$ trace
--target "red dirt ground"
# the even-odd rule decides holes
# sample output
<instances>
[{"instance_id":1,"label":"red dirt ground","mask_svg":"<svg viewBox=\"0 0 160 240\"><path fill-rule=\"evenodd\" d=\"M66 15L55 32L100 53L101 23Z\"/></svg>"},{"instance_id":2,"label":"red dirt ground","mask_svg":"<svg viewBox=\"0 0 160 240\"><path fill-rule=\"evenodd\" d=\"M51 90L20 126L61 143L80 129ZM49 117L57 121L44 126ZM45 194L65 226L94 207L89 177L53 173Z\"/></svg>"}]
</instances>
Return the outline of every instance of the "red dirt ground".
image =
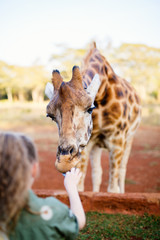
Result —
<instances>
[{"instance_id":1,"label":"red dirt ground","mask_svg":"<svg viewBox=\"0 0 160 240\"><path fill-rule=\"evenodd\" d=\"M144 192L153 193L160 192L160 127L146 126L141 126L138 130L134 139L132 149L129 160L127 169L126 182L126 192L131 193L139 192L144 193ZM54 126L35 127L32 129L25 130L26 133L31 135L35 140L38 150L40 162L40 174L33 186L34 189L43 189L64 190L63 181L63 176L55 169L54 164L56 155L57 139L57 130ZM108 180L108 154L104 151L102 158L103 178L100 191L103 192L107 192ZM91 174L91 168L89 163L87 174L85 181L85 191L92 191Z\"/></svg>"}]
</instances>

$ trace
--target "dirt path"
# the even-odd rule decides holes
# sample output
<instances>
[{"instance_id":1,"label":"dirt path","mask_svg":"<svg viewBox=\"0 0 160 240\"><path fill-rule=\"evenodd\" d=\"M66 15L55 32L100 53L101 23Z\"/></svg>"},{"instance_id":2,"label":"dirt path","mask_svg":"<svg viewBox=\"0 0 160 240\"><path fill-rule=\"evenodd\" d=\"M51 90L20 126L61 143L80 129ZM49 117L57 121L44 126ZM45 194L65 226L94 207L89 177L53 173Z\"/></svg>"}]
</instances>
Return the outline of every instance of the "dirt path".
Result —
<instances>
[{"instance_id":1,"label":"dirt path","mask_svg":"<svg viewBox=\"0 0 160 240\"><path fill-rule=\"evenodd\" d=\"M128 164L126 179L126 192L160 192L160 127L141 126L137 132L136 136L135 136L131 153ZM55 156L56 158L57 136L57 129L52 126L47 127L45 126L43 127L37 127L25 129L25 132L30 135L34 138L38 149L40 161L40 169L41 167L40 175L37 179L33 186L34 189L45 189L64 190L63 183L63 176L57 172L54 166ZM105 193L108 185L108 155L105 151L102 156L103 180L101 186L101 191ZM89 165L85 182L85 191L92 191L91 174L90 163Z\"/></svg>"}]
</instances>

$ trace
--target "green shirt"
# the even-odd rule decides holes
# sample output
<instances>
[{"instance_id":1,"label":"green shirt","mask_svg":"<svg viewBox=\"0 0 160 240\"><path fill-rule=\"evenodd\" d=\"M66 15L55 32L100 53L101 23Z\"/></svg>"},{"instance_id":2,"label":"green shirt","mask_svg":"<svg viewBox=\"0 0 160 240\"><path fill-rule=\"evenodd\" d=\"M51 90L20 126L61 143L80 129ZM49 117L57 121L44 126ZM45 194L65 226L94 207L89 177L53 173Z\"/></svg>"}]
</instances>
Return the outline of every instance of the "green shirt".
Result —
<instances>
[{"instance_id":1,"label":"green shirt","mask_svg":"<svg viewBox=\"0 0 160 240\"><path fill-rule=\"evenodd\" d=\"M35 214L30 212L25 209L23 209L17 222L16 227L14 232L10 234L10 240L51 240L55 239L59 240L64 239L75 239L78 234L79 229L77 220L75 216L68 207L55 198L51 197L43 199L38 197L30 190L29 193L29 206L31 211L35 212Z\"/></svg>"}]
</instances>

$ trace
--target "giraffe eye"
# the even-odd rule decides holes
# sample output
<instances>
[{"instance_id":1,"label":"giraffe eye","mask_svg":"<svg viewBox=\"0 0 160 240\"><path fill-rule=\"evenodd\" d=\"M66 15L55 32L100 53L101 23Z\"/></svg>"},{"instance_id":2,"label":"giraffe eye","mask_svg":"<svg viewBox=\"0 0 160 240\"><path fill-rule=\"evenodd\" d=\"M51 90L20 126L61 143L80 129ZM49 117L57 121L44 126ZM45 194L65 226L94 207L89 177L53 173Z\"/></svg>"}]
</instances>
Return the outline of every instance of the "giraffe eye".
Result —
<instances>
[{"instance_id":1,"label":"giraffe eye","mask_svg":"<svg viewBox=\"0 0 160 240\"><path fill-rule=\"evenodd\" d=\"M90 115L91 113L92 115L93 109L95 109L95 106L91 106L87 111Z\"/></svg>"},{"instance_id":2,"label":"giraffe eye","mask_svg":"<svg viewBox=\"0 0 160 240\"><path fill-rule=\"evenodd\" d=\"M53 115L47 114L46 117L48 117L52 119L52 121L56 121L55 117Z\"/></svg>"}]
</instances>

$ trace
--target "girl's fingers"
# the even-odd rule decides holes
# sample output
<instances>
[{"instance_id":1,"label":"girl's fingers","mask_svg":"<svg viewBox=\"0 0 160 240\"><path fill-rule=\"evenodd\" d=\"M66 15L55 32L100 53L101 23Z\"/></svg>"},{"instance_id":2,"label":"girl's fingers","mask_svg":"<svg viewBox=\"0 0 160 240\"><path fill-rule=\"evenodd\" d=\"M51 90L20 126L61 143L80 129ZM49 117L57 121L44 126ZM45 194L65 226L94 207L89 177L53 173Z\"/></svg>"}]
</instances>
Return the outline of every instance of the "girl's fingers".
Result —
<instances>
[{"instance_id":1,"label":"girl's fingers","mask_svg":"<svg viewBox=\"0 0 160 240\"><path fill-rule=\"evenodd\" d=\"M80 169L79 168L71 168L71 171L69 172L74 173L78 174L80 171Z\"/></svg>"},{"instance_id":2,"label":"girl's fingers","mask_svg":"<svg viewBox=\"0 0 160 240\"><path fill-rule=\"evenodd\" d=\"M79 180L82 175L82 173L79 168L71 168L71 170L67 172L66 171L66 176L71 176L71 175L76 177L77 176Z\"/></svg>"},{"instance_id":3,"label":"girl's fingers","mask_svg":"<svg viewBox=\"0 0 160 240\"><path fill-rule=\"evenodd\" d=\"M76 173L79 173L80 171L80 169L78 168L76 168Z\"/></svg>"},{"instance_id":4,"label":"girl's fingers","mask_svg":"<svg viewBox=\"0 0 160 240\"><path fill-rule=\"evenodd\" d=\"M75 168L71 168L71 173L74 173L75 172Z\"/></svg>"},{"instance_id":5,"label":"girl's fingers","mask_svg":"<svg viewBox=\"0 0 160 240\"><path fill-rule=\"evenodd\" d=\"M79 171L79 177L81 177L82 176L82 172Z\"/></svg>"}]
</instances>

